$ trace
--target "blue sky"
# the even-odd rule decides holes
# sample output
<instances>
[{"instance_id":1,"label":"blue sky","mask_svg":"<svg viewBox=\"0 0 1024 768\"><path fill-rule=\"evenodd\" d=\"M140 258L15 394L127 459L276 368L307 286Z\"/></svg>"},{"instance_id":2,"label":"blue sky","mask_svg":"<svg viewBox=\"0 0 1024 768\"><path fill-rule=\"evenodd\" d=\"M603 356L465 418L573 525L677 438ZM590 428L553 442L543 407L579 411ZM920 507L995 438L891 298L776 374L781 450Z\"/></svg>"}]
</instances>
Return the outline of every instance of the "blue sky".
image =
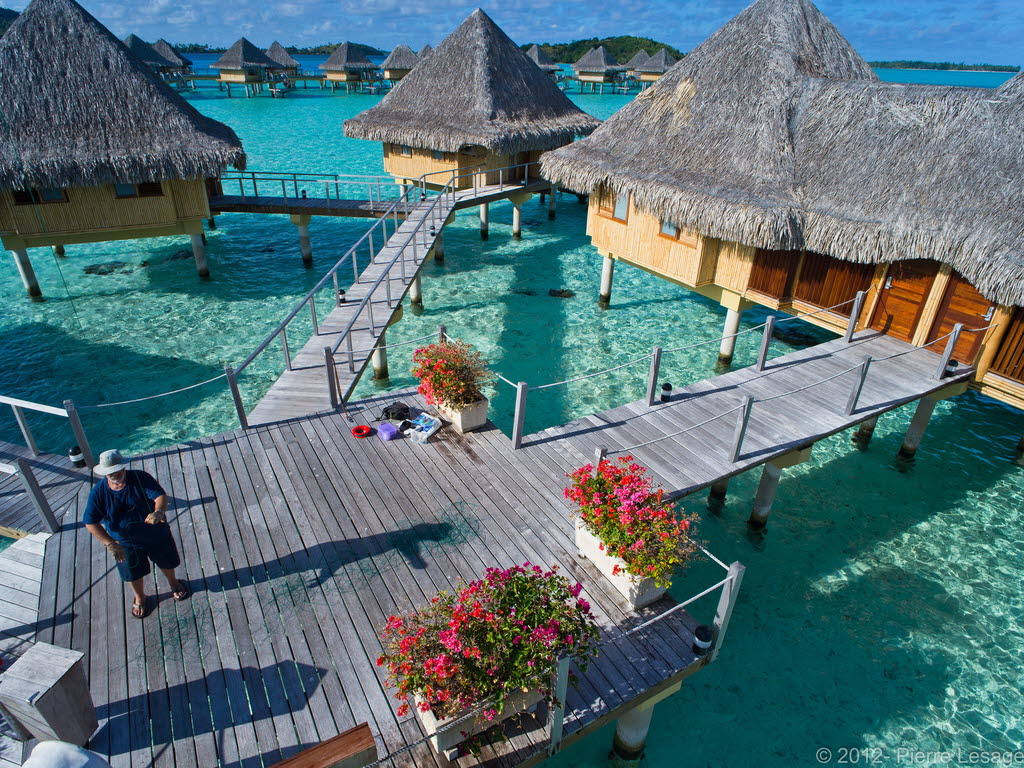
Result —
<instances>
[{"instance_id":1,"label":"blue sky","mask_svg":"<svg viewBox=\"0 0 1024 768\"><path fill-rule=\"evenodd\" d=\"M417 4L392 0L78 0L120 37L133 32L150 41L162 36L173 42L196 41L227 45L243 34L264 47L276 38L287 44L301 45L348 40L369 43L385 49L402 42L417 48L428 42L435 45L476 6L457 0L437 0ZM1017 0L820 0L818 6L867 59L899 58L1024 64L1024 2ZM691 49L748 4L748 0L621 0L617 3L588 0L521 0L500 3L488 0L481 5L517 41L559 42L594 36L633 34L659 39L684 50ZM22 10L29 0L0 0L0 4Z\"/></svg>"}]
</instances>

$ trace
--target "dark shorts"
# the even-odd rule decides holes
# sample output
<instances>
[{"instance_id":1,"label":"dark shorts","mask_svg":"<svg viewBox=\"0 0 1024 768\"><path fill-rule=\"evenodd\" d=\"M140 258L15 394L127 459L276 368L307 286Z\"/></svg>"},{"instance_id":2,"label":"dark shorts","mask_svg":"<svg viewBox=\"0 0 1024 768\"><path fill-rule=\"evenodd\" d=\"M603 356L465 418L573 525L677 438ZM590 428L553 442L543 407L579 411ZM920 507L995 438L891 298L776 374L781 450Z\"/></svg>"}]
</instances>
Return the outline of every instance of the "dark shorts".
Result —
<instances>
[{"instance_id":1,"label":"dark shorts","mask_svg":"<svg viewBox=\"0 0 1024 768\"><path fill-rule=\"evenodd\" d=\"M125 560L117 564L119 573L123 581L133 581L144 577L152 572L152 564L163 569L177 568L180 564L180 557L168 523L153 524L139 524L132 527L132 538L120 541L125 551Z\"/></svg>"}]
</instances>

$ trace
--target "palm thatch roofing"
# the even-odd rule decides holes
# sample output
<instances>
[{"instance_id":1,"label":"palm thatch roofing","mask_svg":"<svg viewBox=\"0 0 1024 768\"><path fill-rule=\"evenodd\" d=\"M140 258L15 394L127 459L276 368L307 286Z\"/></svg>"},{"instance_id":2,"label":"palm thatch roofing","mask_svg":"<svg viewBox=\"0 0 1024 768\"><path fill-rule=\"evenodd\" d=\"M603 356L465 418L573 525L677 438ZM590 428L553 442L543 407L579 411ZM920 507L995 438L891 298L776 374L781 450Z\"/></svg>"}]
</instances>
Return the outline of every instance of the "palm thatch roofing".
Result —
<instances>
[{"instance_id":1,"label":"palm thatch roofing","mask_svg":"<svg viewBox=\"0 0 1024 768\"><path fill-rule=\"evenodd\" d=\"M498 154L554 148L592 131L600 122L580 110L482 10L477 9L439 45L431 57L420 62L379 104L344 122L346 136L453 152L468 146L479 146Z\"/></svg>"},{"instance_id":2,"label":"palm thatch roofing","mask_svg":"<svg viewBox=\"0 0 1024 768\"><path fill-rule=\"evenodd\" d=\"M93 186L108 183L215 177L229 164L244 169L245 157L240 140L228 126L200 114L139 60L99 22L73 0L33 0L0 40L0 188Z\"/></svg>"},{"instance_id":3,"label":"palm thatch roofing","mask_svg":"<svg viewBox=\"0 0 1024 768\"><path fill-rule=\"evenodd\" d=\"M356 71L376 68L376 65L372 63L349 42L345 42L337 47L326 61L320 64L320 69L327 71Z\"/></svg>"},{"instance_id":4,"label":"palm thatch roofing","mask_svg":"<svg viewBox=\"0 0 1024 768\"><path fill-rule=\"evenodd\" d=\"M1020 72L1005 82L997 91L1005 95L1019 97L1024 96L1024 72Z\"/></svg>"},{"instance_id":5,"label":"palm thatch roofing","mask_svg":"<svg viewBox=\"0 0 1024 768\"><path fill-rule=\"evenodd\" d=\"M277 63L271 59L260 49L243 36L237 41L216 61L209 66L215 69L234 70L257 69L261 68L270 69L278 68Z\"/></svg>"},{"instance_id":6,"label":"palm thatch roofing","mask_svg":"<svg viewBox=\"0 0 1024 768\"><path fill-rule=\"evenodd\" d=\"M416 54L412 49L405 45L400 44L392 50L381 66L384 70L410 70L419 62Z\"/></svg>"},{"instance_id":7,"label":"palm thatch roofing","mask_svg":"<svg viewBox=\"0 0 1024 768\"><path fill-rule=\"evenodd\" d=\"M636 68L637 72L664 75L677 61L666 49L662 48L658 52L651 56L643 63Z\"/></svg>"},{"instance_id":8,"label":"palm thatch roofing","mask_svg":"<svg viewBox=\"0 0 1024 768\"><path fill-rule=\"evenodd\" d=\"M883 83L825 16L808 0L757 0L602 125L591 137L542 156L543 176L580 193L605 185L619 194L631 193L637 206L670 223L715 237L767 249L805 249L864 264L930 257L951 265L992 301L1024 305L1024 127L1018 98L1022 81L997 90Z\"/></svg>"},{"instance_id":9,"label":"palm thatch roofing","mask_svg":"<svg viewBox=\"0 0 1024 768\"><path fill-rule=\"evenodd\" d=\"M299 68L299 63L278 41L274 41L271 45L265 52L266 56L273 61L278 69L285 68L283 69Z\"/></svg>"},{"instance_id":10,"label":"palm thatch roofing","mask_svg":"<svg viewBox=\"0 0 1024 768\"><path fill-rule=\"evenodd\" d=\"M541 69L547 72L556 71L560 69L559 65L554 62L547 53L544 52L537 44L533 44L527 51L527 56L533 60Z\"/></svg>"},{"instance_id":11,"label":"palm thatch roofing","mask_svg":"<svg viewBox=\"0 0 1024 768\"><path fill-rule=\"evenodd\" d=\"M627 70L634 71L649 61L651 57L644 49L639 49L634 55L624 66Z\"/></svg>"},{"instance_id":12,"label":"palm thatch roofing","mask_svg":"<svg viewBox=\"0 0 1024 768\"><path fill-rule=\"evenodd\" d=\"M152 67L160 68L175 67L173 63L161 55L150 45L133 34L129 34L122 42L134 56L144 63Z\"/></svg>"},{"instance_id":13,"label":"palm thatch roofing","mask_svg":"<svg viewBox=\"0 0 1024 768\"><path fill-rule=\"evenodd\" d=\"M425 44L420 50L418 54L418 60L422 61L433 53L434 49L429 44Z\"/></svg>"},{"instance_id":14,"label":"palm thatch roofing","mask_svg":"<svg viewBox=\"0 0 1024 768\"><path fill-rule=\"evenodd\" d=\"M587 73L603 73L619 71L625 68L618 65L613 55L602 45L592 49L587 52L573 65L573 69L578 73L582 72Z\"/></svg>"},{"instance_id":15,"label":"palm thatch roofing","mask_svg":"<svg viewBox=\"0 0 1024 768\"><path fill-rule=\"evenodd\" d=\"M165 40L161 38L157 42L153 44L153 49L164 58L171 62L171 65L178 68L185 68L191 66L193 62L175 49Z\"/></svg>"}]
</instances>

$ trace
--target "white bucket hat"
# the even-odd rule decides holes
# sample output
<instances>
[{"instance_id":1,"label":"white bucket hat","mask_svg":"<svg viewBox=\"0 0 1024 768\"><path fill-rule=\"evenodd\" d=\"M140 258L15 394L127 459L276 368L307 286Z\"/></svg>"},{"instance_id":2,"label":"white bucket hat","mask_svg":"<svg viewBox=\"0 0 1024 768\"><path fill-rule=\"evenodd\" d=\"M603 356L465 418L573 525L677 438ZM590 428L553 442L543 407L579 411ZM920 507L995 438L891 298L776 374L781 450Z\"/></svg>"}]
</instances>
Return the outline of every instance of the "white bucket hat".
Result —
<instances>
[{"instance_id":1,"label":"white bucket hat","mask_svg":"<svg viewBox=\"0 0 1024 768\"><path fill-rule=\"evenodd\" d=\"M127 468L121 453L115 449L102 452L99 457L99 462L94 468L94 472L99 475L104 476L113 474Z\"/></svg>"}]
</instances>

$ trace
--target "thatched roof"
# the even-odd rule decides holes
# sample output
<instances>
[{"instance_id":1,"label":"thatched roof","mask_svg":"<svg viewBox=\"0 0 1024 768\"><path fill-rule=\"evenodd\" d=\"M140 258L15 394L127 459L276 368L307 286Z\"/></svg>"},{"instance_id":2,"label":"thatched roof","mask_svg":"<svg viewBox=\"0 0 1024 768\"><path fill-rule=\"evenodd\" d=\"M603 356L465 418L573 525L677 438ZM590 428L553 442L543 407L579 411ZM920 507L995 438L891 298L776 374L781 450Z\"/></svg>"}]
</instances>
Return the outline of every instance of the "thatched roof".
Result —
<instances>
[{"instance_id":1,"label":"thatched roof","mask_svg":"<svg viewBox=\"0 0 1024 768\"><path fill-rule=\"evenodd\" d=\"M634 55L624 66L628 70L632 71L647 63L651 57L644 49L639 49Z\"/></svg>"},{"instance_id":2,"label":"thatched roof","mask_svg":"<svg viewBox=\"0 0 1024 768\"><path fill-rule=\"evenodd\" d=\"M592 49L587 52L572 66L576 72L595 73L611 72L623 70L625 68L618 65L613 55L607 51L603 45Z\"/></svg>"},{"instance_id":3,"label":"thatched roof","mask_svg":"<svg viewBox=\"0 0 1024 768\"><path fill-rule=\"evenodd\" d=\"M320 69L327 71L351 71L373 69L377 66L370 62L363 54L359 53L352 43L346 42L337 47L326 61L320 64Z\"/></svg>"},{"instance_id":4,"label":"thatched roof","mask_svg":"<svg viewBox=\"0 0 1024 768\"><path fill-rule=\"evenodd\" d=\"M209 66L216 69L239 70L261 68L273 69L278 67L277 63L272 60L260 49L244 37L237 41L215 62Z\"/></svg>"},{"instance_id":5,"label":"thatched roof","mask_svg":"<svg viewBox=\"0 0 1024 768\"><path fill-rule=\"evenodd\" d=\"M658 52L651 56L646 61L636 68L638 72L658 74L661 75L668 71L677 61L666 49L662 48Z\"/></svg>"},{"instance_id":6,"label":"thatched roof","mask_svg":"<svg viewBox=\"0 0 1024 768\"><path fill-rule=\"evenodd\" d=\"M176 50L165 40L162 38L153 44L153 49L165 59L166 59L175 67L183 68L191 66L193 62L188 58Z\"/></svg>"},{"instance_id":7,"label":"thatched roof","mask_svg":"<svg viewBox=\"0 0 1024 768\"><path fill-rule=\"evenodd\" d=\"M679 226L755 247L810 250L857 262L872 263L931 257L952 265L991 300L1024 305L1024 130L1019 101L1009 96L1019 83L1003 91L881 83L855 50L809 0L757 0L586 139L542 156L544 176L577 192L590 192L601 185L632 194L639 207Z\"/></svg>"},{"instance_id":8,"label":"thatched roof","mask_svg":"<svg viewBox=\"0 0 1024 768\"><path fill-rule=\"evenodd\" d=\"M266 56L274 62L277 69L284 69L297 68L300 66L298 61L293 57L288 52L278 41L274 41L271 45L265 52Z\"/></svg>"},{"instance_id":9,"label":"thatched roof","mask_svg":"<svg viewBox=\"0 0 1024 768\"><path fill-rule=\"evenodd\" d=\"M400 44L392 50L381 66L384 70L410 70L417 64L418 60L416 53L408 46Z\"/></svg>"},{"instance_id":10,"label":"thatched roof","mask_svg":"<svg viewBox=\"0 0 1024 768\"><path fill-rule=\"evenodd\" d=\"M418 54L418 60L422 61L433 53L434 49L429 44L425 44L420 50Z\"/></svg>"},{"instance_id":11,"label":"thatched roof","mask_svg":"<svg viewBox=\"0 0 1024 768\"><path fill-rule=\"evenodd\" d=\"M493 152L504 154L557 147L593 130L600 122L578 109L534 63L481 9L476 10L440 44L432 56L420 62L379 104L344 122L346 136L453 152L467 146L481 146Z\"/></svg>"},{"instance_id":12,"label":"thatched roof","mask_svg":"<svg viewBox=\"0 0 1024 768\"><path fill-rule=\"evenodd\" d=\"M153 47L133 34L129 34L122 42L134 56L147 65L157 68L174 67L173 63L159 54Z\"/></svg>"},{"instance_id":13,"label":"thatched roof","mask_svg":"<svg viewBox=\"0 0 1024 768\"><path fill-rule=\"evenodd\" d=\"M561 68L536 44L533 44L527 51L527 56L533 60L541 69L548 72L553 71L557 71Z\"/></svg>"},{"instance_id":14,"label":"thatched roof","mask_svg":"<svg viewBox=\"0 0 1024 768\"><path fill-rule=\"evenodd\" d=\"M1024 72L1020 72L1005 82L998 90L1000 93L1014 97L1024 97Z\"/></svg>"},{"instance_id":15,"label":"thatched roof","mask_svg":"<svg viewBox=\"0 0 1024 768\"><path fill-rule=\"evenodd\" d=\"M245 156L239 139L229 127L200 114L125 48L106 28L73 0L33 0L0 40L0 186L8 188L91 186L107 183L216 177L229 163L244 169Z\"/></svg>"}]
</instances>

